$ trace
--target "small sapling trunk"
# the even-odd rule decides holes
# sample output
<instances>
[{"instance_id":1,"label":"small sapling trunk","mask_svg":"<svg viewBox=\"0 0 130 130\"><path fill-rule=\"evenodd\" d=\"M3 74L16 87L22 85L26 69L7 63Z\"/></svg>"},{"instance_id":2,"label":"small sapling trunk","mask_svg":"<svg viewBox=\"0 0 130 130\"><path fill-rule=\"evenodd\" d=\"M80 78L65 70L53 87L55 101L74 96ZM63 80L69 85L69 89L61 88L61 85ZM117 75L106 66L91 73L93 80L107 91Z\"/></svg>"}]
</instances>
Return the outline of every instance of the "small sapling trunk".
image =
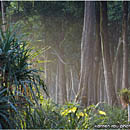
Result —
<instances>
[{"instance_id":1,"label":"small sapling trunk","mask_svg":"<svg viewBox=\"0 0 130 130\"><path fill-rule=\"evenodd\" d=\"M128 105L128 122L130 122L130 102Z\"/></svg>"}]
</instances>

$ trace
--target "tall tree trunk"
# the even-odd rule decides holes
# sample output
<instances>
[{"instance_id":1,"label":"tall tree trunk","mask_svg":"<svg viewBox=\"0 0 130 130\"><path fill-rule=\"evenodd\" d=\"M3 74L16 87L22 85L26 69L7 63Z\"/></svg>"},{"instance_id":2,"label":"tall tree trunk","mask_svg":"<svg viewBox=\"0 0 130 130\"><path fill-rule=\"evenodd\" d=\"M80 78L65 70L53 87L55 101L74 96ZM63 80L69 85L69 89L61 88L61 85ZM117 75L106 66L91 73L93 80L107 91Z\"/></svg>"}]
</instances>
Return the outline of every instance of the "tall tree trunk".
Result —
<instances>
[{"instance_id":1,"label":"tall tree trunk","mask_svg":"<svg viewBox=\"0 0 130 130\"><path fill-rule=\"evenodd\" d=\"M88 105L87 103L88 106L94 104L95 102L94 98L95 99L94 97L95 93L94 89L94 85L93 81L94 83L93 79L94 73L93 69L91 69L89 74L88 85ZM92 66L93 68L93 63Z\"/></svg>"},{"instance_id":2,"label":"tall tree trunk","mask_svg":"<svg viewBox=\"0 0 130 130\"><path fill-rule=\"evenodd\" d=\"M56 77L56 94L55 92L56 96L55 94L56 98L56 103L59 103L59 67L57 62L57 64Z\"/></svg>"},{"instance_id":3,"label":"tall tree trunk","mask_svg":"<svg viewBox=\"0 0 130 130\"><path fill-rule=\"evenodd\" d=\"M94 26L94 2L89 2L85 1L85 5L84 20L84 24L82 37L81 48L81 66L80 77L79 88L76 100L80 97L81 97L80 102L81 100L81 105L87 106L88 102L88 85L90 70L93 69L92 66L92 59L91 55L93 52L93 47L94 45L93 40L94 28L93 24Z\"/></svg>"},{"instance_id":4,"label":"tall tree trunk","mask_svg":"<svg viewBox=\"0 0 130 130\"><path fill-rule=\"evenodd\" d=\"M48 66L47 68L47 63L45 61L44 66L45 78L44 80L45 84L48 84L48 72L47 74L48 71L47 70ZM44 60L47 61L48 57L48 53L47 55L46 51L44 51L43 56Z\"/></svg>"},{"instance_id":5,"label":"tall tree trunk","mask_svg":"<svg viewBox=\"0 0 130 130\"><path fill-rule=\"evenodd\" d=\"M74 86L74 77L73 73L73 69L72 66L70 70L71 78L71 82L72 88L72 92L75 98L76 94Z\"/></svg>"},{"instance_id":6,"label":"tall tree trunk","mask_svg":"<svg viewBox=\"0 0 130 130\"><path fill-rule=\"evenodd\" d=\"M100 91L101 85L100 86L101 78L101 72L102 74L101 70L101 66L100 68L101 64L101 62L100 60L99 68L98 72L99 70L98 74L97 78L98 76L97 83L98 88L96 93L95 96L96 100L95 98L95 104L100 101L100 97L101 93Z\"/></svg>"},{"instance_id":7,"label":"tall tree trunk","mask_svg":"<svg viewBox=\"0 0 130 130\"><path fill-rule=\"evenodd\" d=\"M116 92L119 92L121 88L121 65L120 56L117 62L116 69L115 85L115 88Z\"/></svg>"},{"instance_id":8,"label":"tall tree trunk","mask_svg":"<svg viewBox=\"0 0 130 130\"><path fill-rule=\"evenodd\" d=\"M112 68L110 56L108 38L109 40L108 35L108 29L107 20L108 22L107 18L108 20L107 15L107 2L100 2L100 19L101 17L100 21L101 41L102 54L103 62L104 72L105 82L107 94L108 102L108 104L113 105L117 104L118 100L117 102L117 99L115 91L114 83L113 81Z\"/></svg>"},{"instance_id":9,"label":"tall tree trunk","mask_svg":"<svg viewBox=\"0 0 130 130\"><path fill-rule=\"evenodd\" d=\"M98 70L100 70L100 66L101 52L101 45L100 30L100 3L98 2L96 2L95 6L96 10L95 8L96 20L96 41L94 51L95 52L94 55L94 81L95 95L95 105L97 103L99 98L98 97L99 91L98 76L100 71Z\"/></svg>"},{"instance_id":10,"label":"tall tree trunk","mask_svg":"<svg viewBox=\"0 0 130 130\"><path fill-rule=\"evenodd\" d=\"M58 60L59 68L59 95L61 100L59 102L60 104L64 104L67 100L67 96L66 83L65 69L65 64L63 63L62 62L59 58ZM63 56L62 52L64 51L59 50L59 53L63 60Z\"/></svg>"},{"instance_id":11,"label":"tall tree trunk","mask_svg":"<svg viewBox=\"0 0 130 130\"><path fill-rule=\"evenodd\" d=\"M51 67L48 72L48 80L47 84L48 90L50 97L51 99L52 97L52 93L51 95L52 88L52 84L53 80L52 75L52 71L53 71Z\"/></svg>"},{"instance_id":12,"label":"tall tree trunk","mask_svg":"<svg viewBox=\"0 0 130 130\"><path fill-rule=\"evenodd\" d=\"M128 2L124 1L123 4L123 18L122 31L123 45L123 77L122 84L122 88L128 88L128 41L127 32L127 28L128 14Z\"/></svg>"},{"instance_id":13,"label":"tall tree trunk","mask_svg":"<svg viewBox=\"0 0 130 130\"><path fill-rule=\"evenodd\" d=\"M68 76L67 75L68 81L68 89L67 94L68 96L67 101L71 101L72 99L72 95L71 97L72 93L72 87L71 74L70 70L72 69L69 69Z\"/></svg>"},{"instance_id":14,"label":"tall tree trunk","mask_svg":"<svg viewBox=\"0 0 130 130\"><path fill-rule=\"evenodd\" d=\"M116 92L120 92L119 91L121 88L121 67L122 69L121 62L121 56L122 58L121 53L122 41L120 37L119 40L116 52L113 63L112 68L113 75L115 75L115 88Z\"/></svg>"},{"instance_id":15,"label":"tall tree trunk","mask_svg":"<svg viewBox=\"0 0 130 130\"><path fill-rule=\"evenodd\" d=\"M69 100L70 96L69 98L69 91L70 85L69 81L70 83L69 79L68 75L69 76L67 73L66 80L66 85L67 97L67 101L71 101Z\"/></svg>"},{"instance_id":16,"label":"tall tree trunk","mask_svg":"<svg viewBox=\"0 0 130 130\"><path fill-rule=\"evenodd\" d=\"M100 101L103 102L104 100L104 88L105 90L104 85L105 87L104 83L104 79L103 70L103 65L101 61L100 66L100 83L99 81L100 85Z\"/></svg>"}]
</instances>

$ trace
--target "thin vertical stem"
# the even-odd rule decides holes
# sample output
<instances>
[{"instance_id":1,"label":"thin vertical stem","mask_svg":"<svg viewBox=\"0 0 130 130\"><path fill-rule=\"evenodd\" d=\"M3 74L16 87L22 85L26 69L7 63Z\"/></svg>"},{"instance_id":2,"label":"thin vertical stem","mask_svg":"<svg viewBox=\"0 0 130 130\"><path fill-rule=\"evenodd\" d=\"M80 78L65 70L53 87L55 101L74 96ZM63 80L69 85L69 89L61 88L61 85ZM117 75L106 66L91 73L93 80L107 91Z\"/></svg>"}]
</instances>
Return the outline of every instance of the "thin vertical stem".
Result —
<instances>
[{"instance_id":1,"label":"thin vertical stem","mask_svg":"<svg viewBox=\"0 0 130 130\"><path fill-rule=\"evenodd\" d=\"M5 22L6 24L5 19L4 8L3 1L1 0L1 5L2 17L2 31L5 32L6 31Z\"/></svg>"},{"instance_id":2,"label":"thin vertical stem","mask_svg":"<svg viewBox=\"0 0 130 130\"><path fill-rule=\"evenodd\" d=\"M130 104L128 104L128 122L130 122Z\"/></svg>"}]
</instances>

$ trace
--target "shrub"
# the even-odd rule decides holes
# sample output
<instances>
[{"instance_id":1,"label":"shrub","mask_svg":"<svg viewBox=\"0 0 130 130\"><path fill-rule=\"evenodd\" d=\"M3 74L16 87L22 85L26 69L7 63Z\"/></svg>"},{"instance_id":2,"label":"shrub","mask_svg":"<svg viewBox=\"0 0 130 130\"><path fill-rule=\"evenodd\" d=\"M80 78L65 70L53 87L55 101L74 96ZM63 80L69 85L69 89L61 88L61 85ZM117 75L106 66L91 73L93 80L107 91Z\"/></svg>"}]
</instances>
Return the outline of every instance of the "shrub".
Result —
<instances>
[{"instance_id":1,"label":"shrub","mask_svg":"<svg viewBox=\"0 0 130 130\"><path fill-rule=\"evenodd\" d=\"M94 129L95 125L113 125L127 124L127 111L117 107L112 107L104 103L96 105L92 105L86 108L85 109L81 108L79 104L68 103L65 105L58 105L53 102L50 100L45 100L45 98L42 102L41 106L37 108L31 108L26 111L26 119L25 124L26 122L25 128L29 128L30 129L34 128L43 129Z\"/></svg>"},{"instance_id":2,"label":"shrub","mask_svg":"<svg viewBox=\"0 0 130 130\"><path fill-rule=\"evenodd\" d=\"M8 90L5 88L4 89L0 88L0 129L16 128L20 128L19 121L20 116L21 118L20 114L14 104L13 97L14 96L5 96L5 92ZM11 118L14 116L15 114L15 117L19 120L15 120Z\"/></svg>"},{"instance_id":3,"label":"shrub","mask_svg":"<svg viewBox=\"0 0 130 130\"><path fill-rule=\"evenodd\" d=\"M38 74L39 70L33 69L31 63L29 63L30 58L32 55L32 49L28 47L28 42L26 42L23 38L24 34L19 34L18 36L18 32L19 30L17 25L13 27L11 26L10 25L6 31L7 32L2 32L2 30L0 30L0 92L2 95L1 100L0 98L1 104L0 108L5 108L1 112L0 114L1 118L0 122L2 122L2 126L1 124L0 127L11 128L10 122L9 119L15 122L19 121L18 122L18 126L19 126L24 129L25 125L25 119L26 111L30 105L33 106L37 104L38 106L38 100L40 96L40 88L42 88L46 93L46 88L43 81ZM19 114L20 118L16 115ZM11 109L9 108L13 108L13 110ZM16 125L14 128L16 127L17 129Z\"/></svg>"},{"instance_id":4,"label":"shrub","mask_svg":"<svg viewBox=\"0 0 130 130\"><path fill-rule=\"evenodd\" d=\"M108 105L105 103L101 104L103 105L97 104L98 105L94 106L94 109L89 112L89 117L90 115L89 122L89 128L94 128L95 125L111 125L115 124L113 125L127 124L127 110L122 110L121 108L117 107L112 107Z\"/></svg>"},{"instance_id":5,"label":"shrub","mask_svg":"<svg viewBox=\"0 0 130 130\"><path fill-rule=\"evenodd\" d=\"M29 109L28 110L26 114L26 128L33 129L31 128L40 129L51 129L51 128L53 129L64 128L64 126L65 122L63 117L61 116L60 111L60 106L58 106L55 104L50 100L44 100L41 105L42 106L32 109L33 108Z\"/></svg>"}]
</instances>

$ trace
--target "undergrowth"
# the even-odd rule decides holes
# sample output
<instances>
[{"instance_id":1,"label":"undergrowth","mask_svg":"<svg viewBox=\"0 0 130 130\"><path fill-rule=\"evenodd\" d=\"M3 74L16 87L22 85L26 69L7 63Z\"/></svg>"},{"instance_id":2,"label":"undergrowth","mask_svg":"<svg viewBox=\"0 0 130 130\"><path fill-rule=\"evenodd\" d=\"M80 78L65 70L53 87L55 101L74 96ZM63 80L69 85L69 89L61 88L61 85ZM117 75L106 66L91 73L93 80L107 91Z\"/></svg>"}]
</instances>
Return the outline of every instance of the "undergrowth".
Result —
<instances>
[{"instance_id":1,"label":"undergrowth","mask_svg":"<svg viewBox=\"0 0 130 130\"><path fill-rule=\"evenodd\" d=\"M112 107L104 103L99 103L96 105L92 105L88 107L83 109L79 104L69 103L68 103L65 105L60 105L56 104L50 100L43 100L40 107L38 108L32 108L28 109L26 116L26 123L25 128L29 129L33 128L44 129L93 129L95 128L96 130L96 125L101 126L105 125L110 127L111 125L115 125L115 127L119 128L119 125L122 124L127 124L127 111L117 107Z\"/></svg>"}]
</instances>

